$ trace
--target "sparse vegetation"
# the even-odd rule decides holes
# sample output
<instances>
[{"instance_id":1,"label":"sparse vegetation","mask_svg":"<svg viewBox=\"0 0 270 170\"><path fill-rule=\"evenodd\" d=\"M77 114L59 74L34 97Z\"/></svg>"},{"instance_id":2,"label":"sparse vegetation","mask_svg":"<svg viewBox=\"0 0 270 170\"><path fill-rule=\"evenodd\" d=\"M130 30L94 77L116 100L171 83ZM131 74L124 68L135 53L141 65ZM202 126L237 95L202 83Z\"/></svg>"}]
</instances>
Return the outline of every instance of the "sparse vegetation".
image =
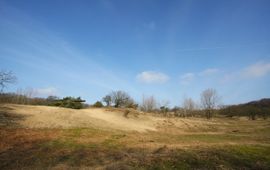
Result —
<instances>
[{"instance_id":1,"label":"sparse vegetation","mask_svg":"<svg viewBox=\"0 0 270 170\"><path fill-rule=\"evenodd\" d=\"M50 129L0 128L1 137L0 144L0 169L33 169L52 168L77 169L90 168L113 169L129 168L130 169L217 169L221 168L226 169L268 169L270 162L269 144L270 140L268 136L270 129L268 120L257 120L253 121L224 118L213 118L211 123L199 118L174 118L178 120L170 118L164 118L164 124L156 131L150 131L142 133L131 131L124 131L85 127L86 128L56 129ZM7 110L10 106L6 105L1 111ZM125 121L132 121L129 118ZM181 122L185 122L182 124L177 124Z\"/></svg>"}]
</instances>

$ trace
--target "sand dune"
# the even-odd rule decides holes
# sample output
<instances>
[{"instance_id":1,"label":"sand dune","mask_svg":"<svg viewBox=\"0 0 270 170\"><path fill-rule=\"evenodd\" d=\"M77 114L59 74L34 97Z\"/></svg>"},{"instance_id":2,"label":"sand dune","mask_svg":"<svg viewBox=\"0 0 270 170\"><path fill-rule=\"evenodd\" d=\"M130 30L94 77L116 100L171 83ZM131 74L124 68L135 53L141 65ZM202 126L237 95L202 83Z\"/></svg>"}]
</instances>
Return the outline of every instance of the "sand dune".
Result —
<instances>
[{"instance_id":1,"label":"sand dune","mask_svg":"<svg viewBox=\"0 0 270 170\"><path fill-rule=\"evenodd\" d=\"M54 107L44 106L37 106L15 105L3 105L0 109L11 113L22 116L22 119L17 120L18 124L24 127L29 128L65 128L86 127L90 127L121 130L137 131L142 132L150 130L155 131L156 129L155 127L159 119L150 116L144 115L132 116L124 117L122 112L118 111L109 111L105 109L99 109L93 108L77 110L71 109Z\"/></svg>"}]
</instances>

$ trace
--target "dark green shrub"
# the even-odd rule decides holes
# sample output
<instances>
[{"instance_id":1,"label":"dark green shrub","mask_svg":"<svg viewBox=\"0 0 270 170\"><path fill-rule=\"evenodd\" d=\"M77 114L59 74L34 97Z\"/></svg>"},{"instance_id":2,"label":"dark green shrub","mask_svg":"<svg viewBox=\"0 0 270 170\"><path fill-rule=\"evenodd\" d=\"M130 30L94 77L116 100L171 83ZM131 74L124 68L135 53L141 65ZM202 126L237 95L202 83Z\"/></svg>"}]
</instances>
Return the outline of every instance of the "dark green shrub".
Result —
<instances>
[{"instance_id":1,"label":"dark green shrub","mask_svg":"<svg viewBox=\"0 0 270 170\"><path fill-rule=\"evenodd\" d=\"M102 103L103 102L98 101L97 102L93 104L93 108L94 107L100 108L104 106Z\"/></svg>"},{"instance_id":2,"label":"dark green shrub","mask_svg":"<svg viewBox=\"0 0 270 170\"><path fill-rule=\"evenodd\" d=\"M72 97L65 97L65 98L58 100L56 100L50 104L53 106L57 106L62 107L75 109L79 109L83 108L83 102L86 102L79 97L76 98Z\"/></svg>"}]
</instances>

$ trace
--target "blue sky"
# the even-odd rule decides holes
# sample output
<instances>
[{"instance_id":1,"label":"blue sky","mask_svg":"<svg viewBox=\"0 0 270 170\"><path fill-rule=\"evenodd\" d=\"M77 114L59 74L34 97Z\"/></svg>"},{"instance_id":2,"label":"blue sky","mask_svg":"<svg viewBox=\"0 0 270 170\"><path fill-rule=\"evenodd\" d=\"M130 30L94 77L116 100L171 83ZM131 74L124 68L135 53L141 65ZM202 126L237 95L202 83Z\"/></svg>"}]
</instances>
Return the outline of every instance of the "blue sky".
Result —
<instances>
[{"instance_id":1,"label":"blue sky","mask_svg":"<svg viewBox=\"0 0 270 170\"><path fill-rule=\"evenodd\" d=\"M0 69L11 70L18 76L17 84L10 86L6 91L15 91L19 88L33 88L37 96L57 95L62 96L80 96L90 103L100 99L106 94L114 90L122 90L126 91L139 102L143 95L153 95L160 101L169 101L171 106L181 104L184 97L190 97L199 102L200 94L205 88L215 88L222 97L222 103L227 104L240 103L265 97L270 97L270 19L270 0L228 0L224 1L210 0L177 0L173 1L145 0L128 1L124 0L99 0L95 1L79 0L74 1L60 0L45 1L27 0L0 0Z\"/></svg>"}]
</instances>

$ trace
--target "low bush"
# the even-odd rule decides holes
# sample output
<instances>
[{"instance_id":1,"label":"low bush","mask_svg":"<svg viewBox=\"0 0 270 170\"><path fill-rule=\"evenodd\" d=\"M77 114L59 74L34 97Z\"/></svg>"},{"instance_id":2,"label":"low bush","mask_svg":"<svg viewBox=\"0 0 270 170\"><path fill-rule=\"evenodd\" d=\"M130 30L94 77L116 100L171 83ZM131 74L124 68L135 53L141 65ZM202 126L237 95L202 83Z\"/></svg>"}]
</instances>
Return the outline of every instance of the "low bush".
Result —
<instances>
[{"instance_id":1,"label":"low bush","mask_svg":"<svg viewBox=\"0 0 270 170\"><path fill-rule=\"evenodd\" d=\"M103 102L98 101L94 103L93 106L94 107L100 108L105 106L101 103Z\"/></svg>"},{"instance_id":2,"label":"low bush","mask_svg":"<svg viewBox=\"0 0 270 170\"><path fill-rule=\"evenodd\" d=\"M83 106L83 102L86 102L79 97L76 98L72 97L65 97L65 98L58 100L56 100L50 103L51 106L65 107L66 108L79 109L83 108L84 104Z\"/></svg>"}]
</instances>

